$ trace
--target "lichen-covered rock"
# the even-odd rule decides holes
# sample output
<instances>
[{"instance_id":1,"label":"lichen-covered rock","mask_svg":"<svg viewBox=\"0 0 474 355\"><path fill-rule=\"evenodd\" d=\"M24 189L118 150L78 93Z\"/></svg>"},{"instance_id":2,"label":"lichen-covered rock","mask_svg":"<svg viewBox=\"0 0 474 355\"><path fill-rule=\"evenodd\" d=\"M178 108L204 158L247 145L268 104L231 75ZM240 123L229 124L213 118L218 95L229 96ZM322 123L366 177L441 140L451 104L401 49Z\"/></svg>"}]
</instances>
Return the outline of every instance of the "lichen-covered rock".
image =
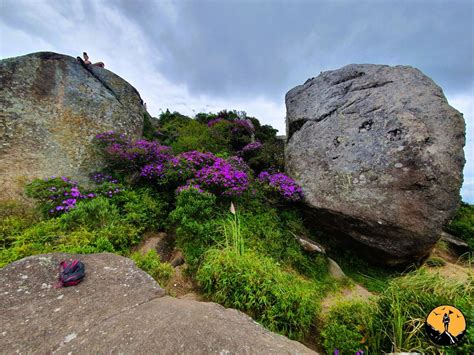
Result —
<instances>
[{"instance_id":1,"label":"lichen-covered rock","mask_svg":"<svg viewBox=\"0 0 474 355\"><path fill-rule=\"evenodd\" d=\"M212 303L206 303L169 297L149 275L137 268L132 260L110 253L83 255L72 255L56 253L28 257L10 264L0 270L0 334L1 352L7 354L51 354L228 354L309 354L313 352L301 344L266 330L243 313ZM86 271L85 279L75 287L53 288L57 278L59 261L70 258L78 258L84 262Z\"/></svg>"},{"instance_id":2,"label":"lichen-covered rock","mask_svg":"<svg viewBox=\"0 0 474 355\"><path fill-rule=\"evenodd\" d=\"M441 89L433 81L418 70L407 66L363 65L349 65L338 70L325 72L288 92L286 96L287 116L287 134L286 161L288 173L302 185L306 202L319 218L317 222L336 235L348 236L364 245L372 260L388 264L404 264L424 257L438 239L443 225L450 220L458 206L464 160L465 125L462 115L449 105Z\"/></svg>"},{"instance_id":3,"label":"lichen-covered rock","mask_svg":"<svg viewBox=\"0 0 474 355\"><path fill-rule=\"evenodd\" d=\"M114 130L132 137L140 137L143 127L143 116L144 110L139 93L127 82L108 70L90 65L85 66L72 57L49 52L40 52L18 57L6 59L0 61L0 142L0 200L18 197L25 181L55 175L65 175L84 181L89 173L101 166L100 158L94 151L91 140L97 133Z\"/></svg>"}]
</instances>

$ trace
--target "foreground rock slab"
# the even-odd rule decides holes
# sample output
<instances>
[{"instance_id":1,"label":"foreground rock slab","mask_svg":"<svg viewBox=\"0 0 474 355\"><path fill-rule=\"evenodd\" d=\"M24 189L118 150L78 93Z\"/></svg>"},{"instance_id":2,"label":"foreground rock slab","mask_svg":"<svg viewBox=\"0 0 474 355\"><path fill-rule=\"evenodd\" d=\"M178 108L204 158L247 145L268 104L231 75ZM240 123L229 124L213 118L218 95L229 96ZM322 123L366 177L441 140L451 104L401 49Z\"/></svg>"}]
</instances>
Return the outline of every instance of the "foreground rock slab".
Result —
<instances>
[{"instance_id":1,"label":"foreground rock slab","mask_svg":"<svg viewBox=\"0 0 474 355\"><path fill-rule=\"evenodd\" d=\"M94 150L91 141L96 134L111 130L126 134L131 137L140 137L143 127L143 115L145 111L140 95L135 88L123 79L106 69L90 65L83 65L73 57L50 52L38 52L19 57L4 59L0 61L0 146L0 200L15 198L22 193L22 185L33 178L42 178L54 175L67 175L79 180L86 180L89 173L102 167L100 156Z\"/></svg>"},{"instance_id":2,"label":"foreground rock slab","mask_svg":"<svg viewBox=\"0 0 474 355\"><path fill-rule=\"evenodd\" d=\"M337 70L325 72L286 93L287 128L286 164L288 173L302 185L306 203L312 208L311 212L318 217L318 222L334 234L357 242L372 261L393 265L409 263L424 258L438 239L443 226L452 218L459 204L464 162L465 125L462 115L449 105L440 87L418 70L407 66L365 65L349 65Z\"/></svg>"},{"instance_id":3,"label":"foreground rock slab","mask_svg":"<svg viewBox=\"0 0 474 355\"><path fill-rule=\"evenodd\" d=\"M217 304L177 299L167 296L164 291L149 275L137 268L130 259L107 253L90 255L47 254L29 257L13 263L0 270L0 342L4 353L24 353L87 354L96 353L119 354L146 354L150 353L171 354L199 354L222 353L228 354L279 353L309 354L315 353L301 344L267 330L239 311L224 308ZM86 265L86 278L77 286L57 289L51 286L55 283L58 270L57 266L60 260L79 257Z\"/></svg>"}]
</instances>

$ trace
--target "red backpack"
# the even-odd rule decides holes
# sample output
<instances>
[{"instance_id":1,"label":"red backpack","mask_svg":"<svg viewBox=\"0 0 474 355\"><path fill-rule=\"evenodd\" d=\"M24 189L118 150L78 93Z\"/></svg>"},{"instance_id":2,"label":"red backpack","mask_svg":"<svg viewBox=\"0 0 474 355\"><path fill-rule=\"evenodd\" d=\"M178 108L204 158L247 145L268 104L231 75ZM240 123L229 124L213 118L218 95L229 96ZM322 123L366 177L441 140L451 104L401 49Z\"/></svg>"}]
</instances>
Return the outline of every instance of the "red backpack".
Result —
<instances>
[{"instance_id":1,"label":"red backpack","mask_svg":"<svg viewBox=\"0 0 474 355\"><path fill-rule=\"evenodd\" d=\"M76 285L82 281L85 276L85 266L81 261L77 260L73 260L71 261L62 261L60 264L60 271L59 275L58 282L54 287L65 287L72 286Z\"/></svg>"}]
</instances>

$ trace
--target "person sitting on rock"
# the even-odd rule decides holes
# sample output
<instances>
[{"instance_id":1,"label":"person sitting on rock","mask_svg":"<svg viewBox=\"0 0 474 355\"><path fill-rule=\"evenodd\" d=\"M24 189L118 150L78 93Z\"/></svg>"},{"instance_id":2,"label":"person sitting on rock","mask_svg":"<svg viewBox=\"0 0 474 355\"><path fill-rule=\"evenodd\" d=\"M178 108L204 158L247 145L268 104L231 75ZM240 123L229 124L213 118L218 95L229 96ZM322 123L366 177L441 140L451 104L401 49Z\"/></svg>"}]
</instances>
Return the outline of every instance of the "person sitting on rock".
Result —
<instances>
[{"instance_id":1,"label":"person sitting on rock","mask_svg":"<svg viewBox=\"0 0 474 355\"><path fill-rule=\"evenodd\" d=\"M88 65L92 64L89 60L89 58L86 52L83 52L83 58L84 64Z\"/></svg>"},{"instance_id":2,"label":"person sitting on rock","mask_svg":"<svg viewBox=\"0 0 474 355\"><path fill-rule=\"evenodd\" d=\"M99 62L92 64L90 61L88 56L86 52L83 52L83 61L80 57L76 57L79 58L77 59L83 62L83 64L88 65L92 65L97 66L103 68L105 67L105 64L103 62Z\"/></svg>"}]
</instances>

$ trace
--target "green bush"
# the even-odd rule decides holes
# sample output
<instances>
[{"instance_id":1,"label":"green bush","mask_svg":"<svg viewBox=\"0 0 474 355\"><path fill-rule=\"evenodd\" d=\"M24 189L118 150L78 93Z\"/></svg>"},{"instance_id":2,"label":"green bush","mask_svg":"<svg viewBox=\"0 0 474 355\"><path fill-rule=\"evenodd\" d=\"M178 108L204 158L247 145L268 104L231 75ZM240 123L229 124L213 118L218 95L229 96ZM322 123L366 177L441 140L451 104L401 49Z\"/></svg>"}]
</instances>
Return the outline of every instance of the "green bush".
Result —
<instances>
[{"instance_id":1,"label":"green bush","mask_svg":"<svg viewBox=\"0 0 474 355\"><path fill-rule=\"evenodd\" d=\"M162 263L159 256L155 250L151 250L146 254L144 255L138 252L133 253L130 257L134 260L137 266L146 272L151 276L158 282L160 286L164 287L173 275L174 271L173 267L168 263Z\"/></svg>"},{"instance_id":2,"label":"green bush","mask_svg":"<svg viewBox=\"0 0 474 355\"><path fill-rule=\"evenodd\" d=\"M340 354L354 354L361 349L366 352L367 348L367 341L371 335L369 333L372 329L371 324L375 310L375 306L371 302L361 301L341 302L332 307L330 312L324 320L321 335L323 340L322 344L327 353L333 353L337 348Z\"/></svg>"},{"instance_id":3,"label":"green bush","mask_svg":"<svg viewBox=\"0 0 474 355\"><path fill-rule=\"evenodd\" d=\"M153 140L157 138L157 129L156 127L158 123L157 119L152 117L147 111L143 115L144 119L143 120L143 137L149 140Z\"/></svg>"},{"instance_id":4,"label":"green bush","mask_svg":"<svg viewBox=\"0 0 474 355\"><path fill-rule=\"evenodd\" d=\"M112 197L111 201L119 208L121 214L125 216L124 221L132 224L145 230L157 230L162 229L166 226L166 222L169 212L169 205L164 196L158 194L147 188L139 188L137 189L128 189Z\"/></svg>"},{"instance_id":5,"label":"green bush","mask_svg":"<svg viewBox=\"0 0 474 355\"><path fill-rule=\"evenodd\" d=\"M305 252L296 240L293 234L306 235L309 233L302 227L303 222L296 211L288 210L278 210L269 206L263 209L256 211L251 208L243 208L244 212L241 212L242 220L242 232L246 245L264 255L271 257L279 262L283 265L294 269L308 277L314 280L323 281L327 278L328 266L326 258L319 254L313 254ZM265 206L263 202L261 206Z\"/></svg>"},{"instance_id":6,"label":"green bush","mask_svg":"<svg viewBox=\"0 0 474 355\"><path fill-rule=\"evenodd\" d=\"M187 151L197 150L202 152L223 153L227 154L231 136L228 122L222 122L210 128L206 125L200 123L194 120L192 120L178 129L177 132L177 138L171 145L175 153L179 153Z\"/></svg>"},{"instance_id":7,"label":"green bush","mask_svg":"<svg viewBox=\"0 0 474 355\"><path fill-rule=\"evenodd\" d=\"M66 178L52 177L49 179L35 179L30 183L25 186L25 193L27 197L35 199L37 202L38 209L42 215L46 217L50 215L50 210L54 209L56 206L61 205L61 201L67 198L64 193L71 193L71 188L75 186L73 183Z\"/></svg>"},{"instance_id":8,"label":"green bush","mask_svg":"<svg viewBox=\"0 0 474 355\"><path fill-rule=\"evenodd\" d=\"M472 300L474 299L474 286L472 274L465 280L450 279L424 268L390 281L387 288L377 297L375 304L363 303L342 303L331 310L321 332L325 349L329 352L337 348L353 352L358 342L365 340L360 345L368 349L369 353L378 354L388 352L407 352L461 354L471 353L474 349L474 316L474 308ZM466 317L468 326L466 338L460 345L453 349L436 347L427 339L424 328L424 322L429 312L433 309L444 304L452 305L460 309Z\"/></svg>"},{"instance_id":9,"label":"green bush","mask_svg":"<svg viewBox=\"0 0 474 355\"><path fill-rule=\"evenodd\" d=\"M271 330L279 332L295 339L301 339L314 321L318 308L318 304L316 294L317 290L313 283L309 282L294 274L282 271L279 265L273 259L248 251L241 256L231 249L220 250L212 249L206 253L206 257L198 271L197 278L205 294L212 300L225 306L238 309L248 314Z\"/></svg>"},{"instance_id":10,"label":"green bush","mask_svg":"<svg viewBox=\"0 0 474 355\"><path fill-rule=\"evenodd\" d=\"M472 316L474 293L474 281L472 274L465 282L444 277L438 273L433 273L423 268L410 274L391 281L389 287L382 293L378 302L379 311L376 316L377 328L387 335L380 343L386 352L393 347L395 351L404 351L435 352L436 348L427 340L422 326L427 315L435 307L445 304L452 305L460 309L466 317ZM474 349L474 342L468 339L461 348L457 346L457 350L470 350L462 353L471 353ZM473 319L467 319L468 325L468 333L474 332Z\"/></svg>"},{"instance_id":11,"label":"green bush","mask_svg":"<svg viewBox=\"0 0 474 355\"><path fill-rule=\"evenodd\" d=\"M455 217L448 227L447 230L454 235L466 241L470 248L474 251L474 205L470 205L466 203L462 203Z\"/></svg>"},{"instance_id":12,"label":"green bush","mask_svg":"<svg viewBox=\"0 0 474 355\"><path fill-rule=\"evenodd\" d=\"M4 247L0 252L0 266L11 262L30 255L59 251L74 253L90 253L107 251L127 254L132 246L138 243L141 239L144 231L151 230L164 226L167 216L167 204L149 190L143 189L128 190L111 198L102 197L80 200L73 209L59 216L34 224L25 225L25 221L15 216L5 218L0 225L2 235L5 235L4 242Z\"/></svg>"},{"instance_id":13,"label":"green bush","mask_svg":"<svg viewBox=\"0 0 474 355\"><path fill-rule=\"evenodd\" d=\"M170 214L170 222L176 226L176 243L178 247L182 249L187 262L191 267L195 267L206 250L218 243L223 243L224 239L224 234L222 228L223 219L222 216L222 209L217 206L215 195L206 192L202 193L194 189L184 190L178 194L176 202L176 208Z\"/></svg>"},{"instance_id":14,"label":"green bush","mask_svg":"<svg viewBox=\"0 0 474 355\"><path fill-rule=\"evenodd\" d=\"M83 226L90 230L99 229L109 224L116 223L120 221L122 217L118 208L118 207L111 203L110 199L103 197L98 197L93 199L80 201L75 208L60 216L58 220L63 226L65 230L72 230L80 226Z\"/></svg>"},{"instance_id":15,"label":"green bush","mask_svg":"<svg viewBox=\"0 0 474 355\"><path fill-rule=\"evenodd\" d=\"M247 159L246 160L248 164L257 174L263 170L272 171L284 171L285 166L284 149L284 141L276 138L264 143L262 149L258 150L255 154Z\"/></svg>"},{"instance_id":16,"label":"green bush","mask_svg":"<svg viewBox=\"0 0 474 355\"><path fill-rule=\"evenodd\" d=\"M179 129L187 125L191 122L191 118L176 112L171 113L169 110L167 110L161 114L159 118L159 126L157 134L157 139L163 144L169 146L174 142L175 142L179 135L178 133Z\"/></svg>"},{"instance_id":17,"label":"green bush","mask_svg":"<svg viewBox=\"0 0 474 355\"><path fill-rule=\"evenodd\" d=\"M21 234L26 229L40 220L40 214L33 208L31 206L22 204L16 201L2 201L0 204L0 249L8 248L15 240L17 235Z\"/></svg>"}]
</instances>

